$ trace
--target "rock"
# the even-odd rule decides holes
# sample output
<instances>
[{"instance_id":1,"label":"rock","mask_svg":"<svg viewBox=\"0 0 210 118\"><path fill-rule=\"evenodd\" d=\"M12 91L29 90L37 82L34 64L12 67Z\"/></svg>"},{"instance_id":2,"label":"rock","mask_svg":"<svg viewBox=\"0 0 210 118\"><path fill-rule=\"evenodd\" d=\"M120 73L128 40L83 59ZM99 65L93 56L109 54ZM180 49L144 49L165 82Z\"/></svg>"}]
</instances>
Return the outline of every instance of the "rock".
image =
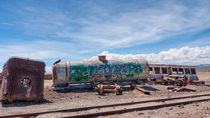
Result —
<instances>
[{"instance_id":1,"label":"rock","mask_svg":"<svg viewBox=\"0 0 210 118\"><path fill-rule=\"evenodd\" d=\"M169 107L169 110L173 110L172 106L170 109Z\"/></svg>"},{"instance_id":2,"label":"rock","mask_svg":"<svg viewBox=\"0 0 210 118\"><path fill-rule=\"evenodd\" d=\"M144 115L144 113L138 113L138 115Z\"/></svg>"}]
</instances>

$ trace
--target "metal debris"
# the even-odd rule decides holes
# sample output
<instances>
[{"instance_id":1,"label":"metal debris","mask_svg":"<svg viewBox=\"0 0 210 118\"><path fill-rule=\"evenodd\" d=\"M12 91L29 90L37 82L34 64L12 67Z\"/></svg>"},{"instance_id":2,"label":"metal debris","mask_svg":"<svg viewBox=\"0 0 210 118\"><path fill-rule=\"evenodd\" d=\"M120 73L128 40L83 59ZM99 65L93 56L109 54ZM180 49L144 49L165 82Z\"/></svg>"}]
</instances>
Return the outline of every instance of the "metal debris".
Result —
<instances>
[{"instance_id":1,"label":"metal debris","mask_svg":"<svg viewBox=\"0 0 210 118\"><path fill-rule=\"evenodd\" d=\"M187 88L185 87L169 87L166 89L171 90L175 92L196 92L196 90Z\"/></svg>"},{"instance_id":2,"label":"metal debris","mask_svg":"<svg viewBox=\"0 0 210 118\"><path fill-rule=\"evenodd\" d=\"M188 79L188 84L193 85L205 85L205 82L204 81L192 80L192 78L190 76Z\"/></svg>"},{"instance_id":3,"label":"metal debris","mask_svg":"<svg viewBox=\"0 0 210 118\"><path fill-rule=\"evenodd\" d=\"M8 100L9 102L13 102L13 100L19 100L36 101L40 101L44 98L43 97L44 79L45 65L43 62L27 59L13 57L9 59L4 66L1 78L0 85L0 100Z\"/></svg>"},{"instance_id":4,"label":"metal debris","mask_svg":"<svg viewBox=\"0 0 210 118\"><path fill-rule=\"evenodd\" d=\"M171 85L182 86L186 86L188 84L188 80L187 82L188 78L184 75L171 75L164 78L163 76L161 76L158 78L149 79L150 81L154 81L156 84L167 85Z\"/></svg>"},{"instance_id":5,"label":"metal debris","mask_svg":"<svg viewBox=\"0 0 210 118\"><path fill-rule=\"evenodd\" d=\"M121 87L120 86L116 84L112 85L107 85L99 84L98 87L98 93L99 95L103 95L105 91L105 90L109 89L113 90L113 92L117 95L122 95L122 91L123 92Z\"/></svg>"},{"instance_id":6,"label":"metal debris","mask_svg":"<svg viewBox=\"0 0 210 118\"><path fill-rule=\"evenodd\" d=\"M52 79L52 74L50 73L45 73L44 75L44 79Z\"/></svg>"},{"instance_id":7,"label":"metal debris","mask_svg":"<svg viewBox=\"0 0 210 118\"><path fill-rule=\"evenodd\" d=\"M150 92L145 90L146 89L140 88L135 88L135 92L136 91L142 94L146 95L150 95Z\"/></svg>"}]
</instances>

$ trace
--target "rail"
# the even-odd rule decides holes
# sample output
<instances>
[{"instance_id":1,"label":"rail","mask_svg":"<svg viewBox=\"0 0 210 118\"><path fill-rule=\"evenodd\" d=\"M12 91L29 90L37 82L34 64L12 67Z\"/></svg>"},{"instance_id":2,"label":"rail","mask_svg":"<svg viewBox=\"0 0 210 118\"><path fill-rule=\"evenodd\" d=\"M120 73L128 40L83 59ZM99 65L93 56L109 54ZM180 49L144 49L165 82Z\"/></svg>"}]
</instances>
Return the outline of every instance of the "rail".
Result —
<instances>
[{"instance_id":1,"label":"rail","mask_svg":"<svg viewBox=\"0 0 210 118\"><path fill-rule=\"evenodd\" d=\"M210 100L210 93L206 94L185 96L169 98L165 98L148 100L133 102L122 103L116 104L103 105L86 107L78 108L74 108L66 109L51 111L39 112L22 114L8 115L0 116L0 118L11 117L34 117L45 114L54 113L59 113L72 112L72 115L70 116L62 117L65 118L84 118L102 116L117 114L122 113L129 112L137 110L150 110L165 107L172 106L176 105L187 104L195 102L207 101ZM95 109L99 110L98 112L90 113L90 110L94 110ZM74 112L80 112L80 114L74 114Z\"/></svg>"}]
</instances>

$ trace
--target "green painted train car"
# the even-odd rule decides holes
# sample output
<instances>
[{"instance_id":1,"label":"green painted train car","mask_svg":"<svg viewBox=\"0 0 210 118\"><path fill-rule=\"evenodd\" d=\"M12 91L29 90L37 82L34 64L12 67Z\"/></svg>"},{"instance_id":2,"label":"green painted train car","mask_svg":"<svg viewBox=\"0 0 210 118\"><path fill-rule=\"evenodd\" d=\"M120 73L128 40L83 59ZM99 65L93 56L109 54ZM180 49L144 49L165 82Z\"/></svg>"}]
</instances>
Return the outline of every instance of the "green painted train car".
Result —
<instances>
[{"instance_id":1,"label":"green painted train car","mask_svg":"<svg viewBox=\"0 0 210 118\"><path fill-rule=\"evenodd\" d=\"M148 62L144 59L121 60L106 60L106 56L99 56L99 60L83 61L71 61L73 62L67 61L63 62L59 62L53 65L53 86L54 88L58 87L67 86L71 84L87 83L100 82L108 82L119 81L117 82L124 81L132 81L136 80L145 79L148 77L149 71L149 67Z\"/></svg>"}]
</instances>

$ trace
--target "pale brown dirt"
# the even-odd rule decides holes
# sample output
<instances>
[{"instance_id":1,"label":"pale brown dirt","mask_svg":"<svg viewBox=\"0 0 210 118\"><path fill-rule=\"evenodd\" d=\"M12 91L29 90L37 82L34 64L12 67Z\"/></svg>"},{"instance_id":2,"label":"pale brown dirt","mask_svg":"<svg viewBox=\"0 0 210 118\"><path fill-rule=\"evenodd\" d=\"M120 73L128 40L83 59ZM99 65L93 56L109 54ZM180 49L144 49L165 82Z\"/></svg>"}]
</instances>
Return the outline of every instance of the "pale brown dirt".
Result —
<instances>
[{"instance_id":1,"label":"pale brown dirt","mask_svg":"<svg viewBox=\"0 0 210 118\"><path fill-rule=\"evenodd\" d=\"M174 92L167 90L168 86L156 85L144 84L146 85L137 85L150 91L151 95L143 95L135 91L130 90L129 86L125 86L124 89L123 95L118 96L112 93L107 93L103 96L99 96L97 92L95 92L91 89L84 89L67 91L59 92L51 91L50 88L52 84L52 80L45 80L45 89L44 91L45 101L41 103L28 102L20 101L16 101L13 103L1 103L0 108L0 115L15 114L44 111L71 108L83 107L99 105L118 103L128 102L135 101L153 99L167 97L171 97L183 95L189 95L198 93L209 92L210 94L210 86L199 86L189 85L186 87L197 90L197 92ZM210 101L206 101L208 102L195 103L183 106L177 106L162 108L154 110L138 111L108 116L105 117L109 118L114 118L123 117L127 118L129 117L134 118L132 117L145 118L206 118L210 117ZM203 73L198 73L200 80L203 80L209 82L210 78L209 77L210 73L205 73L201 72ZM47 117L59 117L62 115L54 114Z\"/></svg>"},{"instance_id":2,"label":"pale brown dirt","mask_svg":"<svg viewBox=\"0 0 210 118\"><path fill-rule=\"evenodd\" d=\"M206 81L210 81L210 72L197 72L198 78L201 80Z\"/></svg>"}]
</instances>

